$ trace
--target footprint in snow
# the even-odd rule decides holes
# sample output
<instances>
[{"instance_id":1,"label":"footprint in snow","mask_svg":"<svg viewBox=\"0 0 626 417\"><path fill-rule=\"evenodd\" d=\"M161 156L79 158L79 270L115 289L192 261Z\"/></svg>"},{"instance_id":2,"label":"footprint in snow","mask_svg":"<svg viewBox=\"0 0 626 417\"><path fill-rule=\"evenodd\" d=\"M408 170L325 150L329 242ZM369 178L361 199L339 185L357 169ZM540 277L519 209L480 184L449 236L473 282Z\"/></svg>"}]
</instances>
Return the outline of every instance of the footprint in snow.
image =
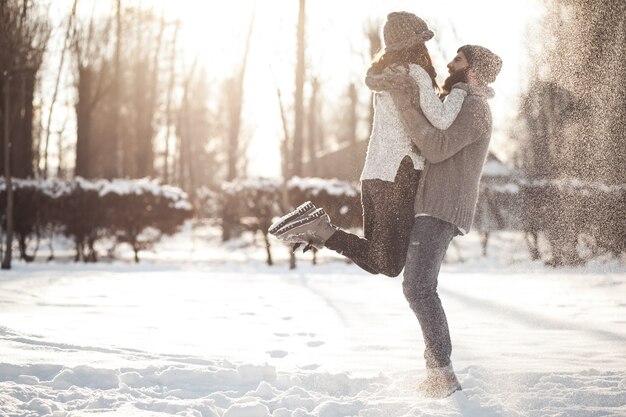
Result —
<instances>
[{"instance_id":1,"label":"footprint in snow","mask_svg":"<svg viewBox=\"0 0 626 417\"><path fill-rule=\"evenodd\" d=\"M321 366L318 364L308 364L310 365L301 366L300 369L305 370L315 370L319 368Z\"/></svg>"},{"instance_id":2,"label":"footprint in snow","mask_svg":"<svg viewBox=\"0 0 626 417\"><path fill-rule=\"evenodd\" d=\"M273 358L283 358L287 356L288 354L288 352L283 350L273 350L265 352L267 353Z\"/></svg>"},{"instance_id":3,"label":"footprint in snow","mask_svg":"<svg viewBox=\"0 0 626 417\"><path fill-rule=\"evenodd\" d=\"M307 342L307 346L312 347L318 347L326 343L323 341L309 341L311 342Z\"/></svg>"}]
</instances>

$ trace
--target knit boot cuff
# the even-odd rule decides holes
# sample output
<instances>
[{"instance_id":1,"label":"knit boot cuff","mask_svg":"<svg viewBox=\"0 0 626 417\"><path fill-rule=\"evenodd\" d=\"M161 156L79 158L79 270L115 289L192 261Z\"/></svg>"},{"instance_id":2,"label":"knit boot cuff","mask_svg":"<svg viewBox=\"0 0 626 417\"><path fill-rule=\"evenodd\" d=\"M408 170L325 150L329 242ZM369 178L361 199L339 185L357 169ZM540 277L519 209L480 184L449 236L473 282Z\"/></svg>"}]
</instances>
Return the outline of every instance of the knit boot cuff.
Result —
<instances>
[{"instance_id":1,"label":"knit boot cuff","mask_svg":"<svg viewBox=\"0 0 626 417\"><path fill-rule=\"evenodd\" d=\"M337 228L328 222L321 222L319 226L320 226L318 230L316 232L317 236L325 243L337 230Z\"/></svg>"},{"instance_id":2,"label":"knit boot cuff","mask_svg":"<svg viewBox=\"0 0 626 417\"><path fill-rule=\"evenodd\" d=\"M427 368L426 371L428 377L431 377L444 376L454 372L453 369L451 362L450 364L444 367Z\"/></svg>"}]
</instances>

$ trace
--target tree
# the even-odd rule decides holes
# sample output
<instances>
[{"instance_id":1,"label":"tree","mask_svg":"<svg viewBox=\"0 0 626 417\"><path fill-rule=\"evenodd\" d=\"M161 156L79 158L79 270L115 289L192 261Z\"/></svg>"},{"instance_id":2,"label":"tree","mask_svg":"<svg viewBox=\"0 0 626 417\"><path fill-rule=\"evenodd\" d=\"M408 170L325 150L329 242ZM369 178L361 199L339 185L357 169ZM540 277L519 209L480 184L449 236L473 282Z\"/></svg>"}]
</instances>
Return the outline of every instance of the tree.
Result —
<instances>
[{"instance_id":1,"label":"tree","mask_svg":"<svg viewBox=\"0 0 626 417\"><path fill-rule=\"evenodd\" d=\"M11 175L18 177L33 177L35 172L33 133L33 101L37 80L37 74L40 68L50 34L49 24L36 5L29 1L9 0L0 0L0 74L4 74L6 78L3 87L3 95L10 94L11 109L4 108L4 100L0 100L0 112L9 112L9 118L0 118L0 131L4 131L4 119L9 120L11 141L9 162L11 166L10 171ZM4 171L4 149L0 146L0 170Z\"/></svg>"},{"instance_id":2,"label":"tree","mask_svg":"<svg viewBox=\"0 0 626 417\"><path fill-rule=\"evenodd\" d=\"M227 180L231 181L238 177L239 173L238 167L242 158L242 152L240 140L241 122L241 117L244 95L243 87L254 24L254 13L249 24L242 60L239 69L234 77L227 79L225 83L225 89L226 107L228 116L227 157Z\"/></svg>"},{"instance_id":3,"label":"tree","mask_svg":"<svg viewBox=\"0 0 626 417\"><path fill-rule=\"evenodd\" d=\"M626 97L626 86L623 82L626 71L626 3L619 0L596 0L591 2L580 0L561 0L547 3L544 31L539 36L552 42L545 42L546 47L534 57L536 68L531 79L541 82L553 89L557 88L571 95L577 110L576 114L564 112L561 118L571 118L571 125L564 134L559 155L559 174L583 177L590 180L618 183L626 182L626 149L623 145L624 130L626 126L626 109L623 104ZM529 91L530 103L540 104L541 100L534 99L533 95L546 93L536 88ZM538 111L531 108L525 111Z\"/></svg>"},{"instance_id":4,"label":"tree","mask_svg":"<svg viewBox=\"0 0 626 417\"><path fill-rule=\"evenodd\" d=\"M378 20L373 20L368 22L364 28L365 35L367 36L369 43L369 57L372 61L376 55L382 48L382 38L380 32L381 22ZM368 118L370 133L373 127L374 117L374 106L370 104ZM370 93L370 103L372 102L373 98L373 93Z\"/></svg>"},{"instance_id":5,"label":"tree","mask_svg":"<svg viewBox=\"0 0 626 417\"><path fill-rule=\"evenodd\" d=\"M110 30L113 21L109 18L97 18L92 15L88 22L77 21L72 36L72 51L74 56L77 94L77 100L75 104L76 120L76 157L74 175L86 178L100 177L111 178L115 177L117 173L117 152L110 127L115 126L114 117L115 109L110 104L111 93L113 86L113 76L111 72L110 41ZM98 138L98 128L103 125L109 126L107 130L107 139ZM106 103L107 94L109 99Z\"/></svg>"},{"instance_id":6,"label":"tree","mask_svg":"<svg viewBox=\"0 0 626 417\"><path fill-rule=\"evenodd\" d=\"M209 106L211 89L204 71L191 72L185 84L185 89L182 103L178 113L176 128L176 133L179 139L178 165L178 183L193 197L197 188L204 185L214 189L225 175L219 164L223 136L220 135L222 128L216 121L217 117L211 110Z\"/></svg>"},{"instance_id":7,"label":"tree","mask_svg":"<svg viewBox=\"0 0 626 417\"><path fill-rule=\"evenodd\" d=\"M560 0L546 3L547 12L541 30L537 35L544 48L533 52L534 69L531 75L530 89L522 102L522 114L526 122L528 134L520 153L522 165L530 176L539 175L551 178L573 178L588 182L598 182L604 185L626 184L626 149L623 145L626 128L626 85L623 81L626 74L626 3L620 0ZM600 224L591 224L590 215L581 215L589 208L563 194L558 194L551 208L558 217L545 226L553 251L553 264L574 263L579 261L576 246L578 234L582 232L592 233L599 240L622 229L623 205L600 201L594 202L593 213L604 219Z\"/></svg>"},{"instance_id":8,"label":"tree","mask_svg":"<svg viewBox=\"0 0 626 417\"><path fill-rule=\"evenodd\" d=\"M297 27L297 54L295 78L294 123L292 154L292 170L291 175L302 175L303 152L304 146L304 98L305 66L305 24L306 16L305 5L305 0L299 0L299 9Z\"/></svg>"},{"instance_id":9,"label":"tree","mask_svg":"<svg viewBox=\"0 0 626 417\"><path fill-rule=\"evenodd\" d=\"M63 70L66 52L69 46L71 40L72 30L74 26L76 15L76 11L78 0L74 0L72 6L70 14L68 18L67 27L65 34L61 55L53 92L48 113L47 122L44 141L43 164L41 175L44 179L47 178L48 172L48 161L49 141L51 133L51 128L53 112L57 99L61 77ZM59 169L61 168L61 164L59 164Z\"/></svg>"},{"instance_id":10,"label":"tree","mask_svg":"<svg viewBox=\"0 0 626 417\"><path fill-rule=\"evenodd\" d=\"M32 3L27 1L9 0L0 0L0 73L2 80L2 100L0 100L0 130L3 134L3 145L0 149L0 168L4 175L7 194L7 202L4 214L4 227L6 231L6 248L2 262L2 269L11 269L13 234L13 196L11 180L12 176L25 178L34 176L33 115L33 100L36 82L36 75L41 65L43 56L50 34L48 23Z\"/></svg>"},{"instance_id":11,"label":"tree","mask_svg":"<svg viewBox=\"0 0 626 417\"><path fill-rule=\"evenodd\" d=\"M313 77L310 81L311 91L307 113L308 117L307 124L307 137L306 135L308 165L309 169L308 175L313 176L318 176L317 161L317 152L321 144L321 138L320 107L318 99L320 88L319 77Z\"/></svg>"},{"instance_id":12,"label":"tree","mask_svg":"<svg viewBox=\"0 0 626 417\"><path fill-rule=\"evenodd\" d=\"M165 145L163 157L163 181L167 184L170 180L170 147L171 139L170 134L173 121L173 112L172 97L174 89L176 77L175 67L177 47L178 34L180 26L180 22L178 19L175 23L175 29L171 41L169 63L170 61L168 88L167 86L165 116L166 118Z\"/></svg>"},{"instance_id":13,"label":"tree","mask_svg":"<svg viewBox=\"0 0 626 417\"><path fill-rule=\"evenodd\" d=\"M154 176L154 160L153 141L156 134L155 124L158 111L158 98L162 88L159 77L163 38L166 23L162 15L159 19L151 10L129 9L125 15L131 22L133 33L128 32L124 38L124 61L127 65L123 68L125 75L121 81L124 85L122 99L128 112L126 116L127 128L121 149L123 149L123 175L134 178L149 177Z\"/></svg>"},{"instance_id":14,"label":"tree","mask_svg":"<svg viewBox=\"0 0 626 417\"><path fill-rule=\"evenodd\" d=\"M162 111L160 104L162 95L168 94L167 124L171 124L171 102L176 54L170 52L170 65L163 65L164 45L171 41L172 48L176 48L177 24L173 32L166 29L171 25L163 16L157 16L150 10L128 7L122 9L122 2L118 0L114 16L92 17L87 24L79 24L74 37L74 50L77 61L77 129L76 174L88 178L98 177L113 178L122 176L134 178L155 176L155 165L154 140L159 131ZM169 71L169 78L163 75Z\"/></svg>"}]
</instances>

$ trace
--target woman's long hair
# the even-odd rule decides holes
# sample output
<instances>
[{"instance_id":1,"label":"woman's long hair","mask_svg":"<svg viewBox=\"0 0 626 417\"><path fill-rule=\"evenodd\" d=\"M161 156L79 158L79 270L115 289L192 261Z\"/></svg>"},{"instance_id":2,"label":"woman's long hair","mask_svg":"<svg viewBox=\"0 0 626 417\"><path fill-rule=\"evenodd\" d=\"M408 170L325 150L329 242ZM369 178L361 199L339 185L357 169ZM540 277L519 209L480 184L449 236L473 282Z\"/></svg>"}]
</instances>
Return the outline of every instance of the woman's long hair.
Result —
<instances>
[{"instance_id":1,"label":"woman's long hair","mask_svg":"<svg viewBox=\"0 0 626 417\"><path fill-rule=\"evenodd\" d=\"M419 65L426 70L432 80L433 85L437 90L439 88L435 80L436 76L436 72L434 68L428 51L425 44L418 44L418 45L405 49L400 50L386 51L382 50L377 54L372 63L368 72L376 74L382 73L384 69L395 64L407 66L411 63Z\"/></svg>"}]
</instances>

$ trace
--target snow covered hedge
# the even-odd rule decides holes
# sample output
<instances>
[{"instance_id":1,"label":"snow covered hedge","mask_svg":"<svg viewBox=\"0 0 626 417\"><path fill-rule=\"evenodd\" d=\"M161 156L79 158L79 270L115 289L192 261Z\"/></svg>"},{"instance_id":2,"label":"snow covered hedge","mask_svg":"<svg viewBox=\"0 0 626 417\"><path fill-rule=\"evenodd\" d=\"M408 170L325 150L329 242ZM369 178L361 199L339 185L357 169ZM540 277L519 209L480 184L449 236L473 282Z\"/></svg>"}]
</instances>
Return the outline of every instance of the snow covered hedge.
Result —
<instances>
[{"instance_id":1,"label":"snow covered hedge","mask_svg":"<svg viewBox=\"0 0 626 417\"><path fill-rule=\"evenodd\" d=\"M576 248L580 240L585 240L587 244L593 246L592 250L609 252L617 254L626 252L626 186L587 182L574 179L546 180L528 180L493 174L483 176L480 186L479 200L473 230L486 233L499 230L520 231L536 238L541 231L552 248L552 259L555 264L572 264L580 261ZM362 211L359 188L356 184L343 181L317 178L295 178L287 181L286 190L282 181L275 179L253 179L224 183L220 194L213 194L213 198L219 198L220 216L224 229L233 232L229 237L225 232L225 238L236 236L238 232L245 229L265 232L274 219L305 201L310 200L317 206L325 208L334 223L344 228L357 228L362 226ZM529 243L529 249L534 257L539 255L536 247Z\"/></svg>"},{"instance_id":2,"label":"snow covered hedge","mask_svg":"<svg viewBox=\"0 0 626 417\"><path fill-rule=\"evenodd\" d=\"M267 263L272 265L272 258L270 250L270 243L266 232L274 220L304 202L310 200L318 207L324 207L330 216L334 224L344 228L360 227L362 223L362 216L359 190L356 185L345 181L316 178L304 178L294 177L284 184L282 180L262 178L241 180L223 183L219 195L220 219L222 223L223 235L224 240L237 236L242 230L261 231L267 248Z\"/></svg>"},{"instance_id":3,"label":"snow covered hedge","mask_svg":"<svg viewBox=\"0 0 626 417\"><path fill-rule=\"evenodd\" d=\"M12 179L13 199L13 227L15 239L18 241L21 257L29 262L33 258L27 254L26 248L29 236L39 232L44 225L51 222L55 196L64 189L64 184L57 181L49 181L43 182L32 180ZM1 224L2 229L6 230L6 187L4 178L0 178L0 202ZM2 244L5 243L3 238Z\"/></svg>"},{"instance_id":4,"label":"snow covered hedge","mask_svg":"<svg viewBox=\"0 0 626 417\"><path fill-rule=\"evenodd\" d=\"M323 207L328 214L335 225L344 228L362 227L362 211L360 191L358 185L350 182L333 179L307 178L302 178L294 177L288 183L288 189L290 204L295 207L305 201L310 200L318 207Z\"/></svg>"},{"instance_id":5,"label":"snow covered hedge","mask_svg":"<svg viewBox=\"0 0 626 417\"><path fill-rule=\"evenodd\" d=\"M595 251L605 251L617 254L626 252L626 184L610 185L571 178L554 180L518 180L514 182L496 183L482 182L474 227L477 231L510 230L519 230L533 234L544 233L552 249L552 262L556 265L578 263L582 262L576 250L582 238Z\"/></svg>"},{"instance_id":6,"label":"snow covered hedge","mask_svg":"<svg viewBox=\"0 0 626 417\"><path fill-rule=\"evenodd\" d=\"M335 224L347 228L360 226L362 216L359 190L356 185L349 182L334 179L306 178L294 177L287 182L286 187L282 180L262 178L243 180L223 183L221 196L222 218L229 218L233 221L241 223L250 218L257 219L255 225L265 232L270 225L274 218L283 214L304 202L310 200L317 206L325 209ZM283 195L286 191L286 205Z\"/></svg>"},{"instance_id":7,"label":"snow covered hedge","mask_svg":"<svg viewBox=\"0 0 626 417\"><path fill-rule=\"evenodd\" d=\"M43 227L49 227L75 239L77 250L76 260L96 261L96 254L94 244L99 238L108 237L115 238L116 242L127 242L134 248L136 261L138 251L146 248L159 239L161 235L174 233L184 220L191 217L193 211L186 194L182 190L146 179L130 180L86 180L79 177L71 181L49 180L30 180L14 179L12 183L14 192L14 227L23 257L28 260L28 256L25 252L27 237L34 235L39 235ZM0 180L0 202L3 218L6 205L6 188L4 180Z\"/></svg>"}]
</instances>

